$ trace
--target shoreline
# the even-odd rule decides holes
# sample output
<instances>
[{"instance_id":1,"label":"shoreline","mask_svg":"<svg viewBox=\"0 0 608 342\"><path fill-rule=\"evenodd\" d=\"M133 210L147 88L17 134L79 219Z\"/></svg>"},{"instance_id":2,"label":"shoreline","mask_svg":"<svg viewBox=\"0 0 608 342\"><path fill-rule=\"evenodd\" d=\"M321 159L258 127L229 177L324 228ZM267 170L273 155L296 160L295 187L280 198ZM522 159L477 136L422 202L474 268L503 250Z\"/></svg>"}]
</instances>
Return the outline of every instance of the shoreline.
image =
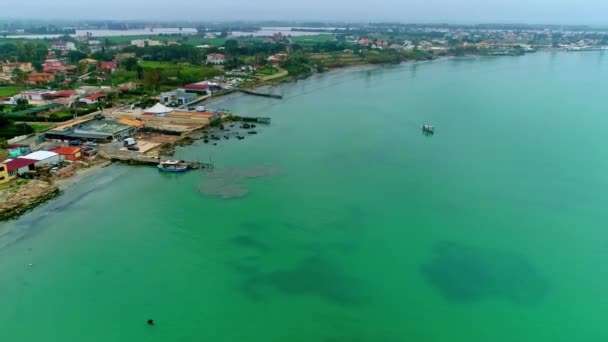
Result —
<instances>
[{"instance_id":1,"label":"shoreline","mask_svg":"<svg viewBox=\"0 0 608 342\"><path fill-rule=\"evenodd\" d=\"M74 175L61 179L57 179L47 182L52 190L31 196L17 196L19 203L11 204L9 209L0 210L0 222L6 221L17 218L38 206L56 197L60 196L62 192L77 185L84 178L92 175L117 162L99 155L102 160L86 168L77 169ZM249 89L260 91L269 91L301 81L318 78L340 72L354 72L383 69L389 67L395 67L418 64L461 59L467 59L485 57L523 57L521 56L495 56L469 55L460 57L452 56L443 56L431 60L415 61L404 61L392 64L372 64L350 65L342 67L332 68L320 73L314 72L305 77L297 78L287 78L275 84L261 84ZM163 154L174 152L176 148L193 144L197 140L197 136L211 127L208 125L186 133L175 141L160 145L156 150ZM205 105L213 105L228 101L233 97L247 95L245 94L232 92L205 100ZM542 50L538 52L570 52L563 50ZM27 185L16 185L20 187L27 187Z\"/></svg>"},{"instance_id":2,"label":"shoreline","mask_svg":"<svg viewBox=\"0 0 608 342\"><path fill-rule=\"evenodd\" d=\"M78 185L79 182L85 178L101 172L101 170L111 165L112 161L103 160L88 167L76 170L74 175L64 179L46 180L34 179L21 184L17 183L14 188L1 189L7 193L0 193L0 198L3 201L0 207L0 223L18 218L30 211L43 204L62 195L64 191ZM15 180L12 182L18 182L23 180Z\"/></svg>"}]
</instances>

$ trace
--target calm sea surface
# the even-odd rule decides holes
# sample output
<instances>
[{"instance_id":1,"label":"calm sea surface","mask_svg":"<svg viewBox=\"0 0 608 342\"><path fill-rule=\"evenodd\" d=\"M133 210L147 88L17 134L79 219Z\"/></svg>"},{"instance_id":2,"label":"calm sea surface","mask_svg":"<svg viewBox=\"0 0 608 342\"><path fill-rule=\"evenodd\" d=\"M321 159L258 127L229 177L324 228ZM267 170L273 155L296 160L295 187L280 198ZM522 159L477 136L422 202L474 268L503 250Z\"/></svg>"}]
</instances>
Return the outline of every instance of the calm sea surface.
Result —
<instances>
[{"instance_id":1,"label":"calm sea surface","mask_svg":"<svg viewBox=\"0 0 608 342\"><path fill-rule=\"evenodd\" d=\"M176 157L214 162L218 169L212 174L196 172L180 175L163 174L154 169L115 165L89 177L57 199L14 221L0 224L0 341L375 341L607 341L608 235L608 154L605 147L608 122L608 56L600 52L581 53L540 53L517 58L508 57L449 60L365 70L337 71L272 90L286 95L284 101L242 96L231 97L216 105L240 114L272 116L272 125L243 141L223 140L216 147L198 143L179 150ZM424 122L437 125L435 136L423 136L420 127ZM155 319L155 327L146 326L146 319Z\"/></svg>"}]
</instances>

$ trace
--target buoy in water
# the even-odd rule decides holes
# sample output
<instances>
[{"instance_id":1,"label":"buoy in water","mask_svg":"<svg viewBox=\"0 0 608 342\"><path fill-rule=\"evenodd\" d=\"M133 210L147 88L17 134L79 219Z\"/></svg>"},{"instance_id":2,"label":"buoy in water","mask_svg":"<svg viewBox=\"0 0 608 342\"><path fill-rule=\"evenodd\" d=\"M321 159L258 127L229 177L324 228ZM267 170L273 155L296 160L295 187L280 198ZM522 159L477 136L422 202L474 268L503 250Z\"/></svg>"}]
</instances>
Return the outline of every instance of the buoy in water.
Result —
<instances>
[{"instance_id":1,"label":"buoy in water","mask_svg":"<svg viewBox=\"0 0 608 342\"><path fill-rule=\"evenodd\" d=\"M148 319L147 322L147 324L152 326L156 324L155 323L153 319Z\"/></svg>"}]
</instances>

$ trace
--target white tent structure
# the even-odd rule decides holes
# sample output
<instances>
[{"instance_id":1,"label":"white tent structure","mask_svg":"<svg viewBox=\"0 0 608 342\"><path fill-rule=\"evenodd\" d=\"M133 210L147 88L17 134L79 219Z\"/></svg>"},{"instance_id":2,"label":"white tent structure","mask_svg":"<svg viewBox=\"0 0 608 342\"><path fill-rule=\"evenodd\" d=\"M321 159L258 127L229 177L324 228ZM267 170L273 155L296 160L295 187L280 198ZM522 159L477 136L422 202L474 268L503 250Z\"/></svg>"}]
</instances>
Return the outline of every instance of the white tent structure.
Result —
<instances>
[{"instance_id":1,"label":"white tent structure","mask_svg":"<svg viewBox=\"0 0 608 342\"><path fill-rule=\"evenodd\" d=\"M165 106L160 103L158 103L152 107L145 110L144 109L144 114L147 115L164 116L174 111L174 109Z\"/></svg>"}]
</instances>

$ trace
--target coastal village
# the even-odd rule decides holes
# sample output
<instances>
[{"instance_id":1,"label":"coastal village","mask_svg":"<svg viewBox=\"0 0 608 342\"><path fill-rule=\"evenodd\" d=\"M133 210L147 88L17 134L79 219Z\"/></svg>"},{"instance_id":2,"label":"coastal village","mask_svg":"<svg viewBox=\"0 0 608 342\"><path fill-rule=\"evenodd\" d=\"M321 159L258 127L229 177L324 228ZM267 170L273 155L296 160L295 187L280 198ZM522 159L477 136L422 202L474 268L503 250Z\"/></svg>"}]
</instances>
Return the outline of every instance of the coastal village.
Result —
<instances>
[{"instance_id":1,"label":"coastal village","mask_svg":"<svg viewBox=\"0 0 608 342\"><path fill-rule=\"evenodd\" d=\"M385 25L344 28L317 28L313 35L304 28L305 35L292 35L279 31L264 36L238 35L226 28L201 27L194 32L161 35L98 37L91 34L73 35L70 28L47 28L47 32L61 32L58 38L30 39L9 36L29 32L4 25L0 32L6 38L0 38L0 220L13 217L58 194L62 181L84 170L107 165L114 161L155 165L164 171L181 171L191 168L210 167L214 165L169 160L174 146L200 140L213 147L220 140L242 140L257 133L255 124L267 124L269 119L240 117L221 109L211 109L206 101L235 92L280 98L279 95L261 93L256 90L259 86L272 85L341 67L396 63L473 55L519 55L553 49L579 51L603 48L608 42L606 32L536 28L397 26Z\"/></svg>"}]
</instances>

